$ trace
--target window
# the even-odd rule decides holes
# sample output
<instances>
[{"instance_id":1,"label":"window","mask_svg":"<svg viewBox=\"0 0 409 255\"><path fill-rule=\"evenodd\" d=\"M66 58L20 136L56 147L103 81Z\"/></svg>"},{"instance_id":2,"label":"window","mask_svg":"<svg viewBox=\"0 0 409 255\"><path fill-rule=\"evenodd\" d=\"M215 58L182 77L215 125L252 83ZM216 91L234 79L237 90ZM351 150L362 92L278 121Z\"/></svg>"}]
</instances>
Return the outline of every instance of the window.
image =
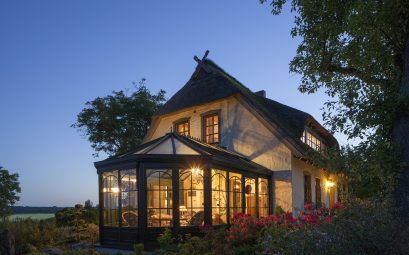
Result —
<instances>
[{"instance_id":1,"label":"window","mask_svg":"<svg viewBox=\"0 0 409 255\"><path fill-rule=\"evenodd\" d=\"M315 200L317 207L321 207L322 200L321 199L321 183L319 178L316 178L315 183Z\"/></svg>"},{"instance_id":2,"label":"window","mask_svg":"<svg viewBox=\"0 0 409 255\"><path fill-rule=\"evenodd\" d=\"M227 182L226 175L226 171L212 169L212 178L211 176L212 182L212 225L221 225L227 223L227 193L226 180Z\"/></svg>"},{"instance_id":3,"label":"window","mask_svg":"<svg viewBox=\"0 0 409 255\"><path fill-rule=\"evenodd\" d=\"M305 143L310 147L315 150L319 151L324 148L323 143L322 145L321 140L308 131L306 130L305 129L301 138L301 141Z\"/></svg>"},{"instance_id":4,"label":"window","mask_svg":"<svg viewBox=\"0 0 409 255\"><path fill-rule=\"evenodd\" d=\"M241 213L242 211L242 187L241 174L231 173L229 173L229 203L230 201L229 206L230 217L234 216L235 213Z\"/></svg>"},{"instance_id":5,"label":"window","mask_svg":"<svg viewBox=\"0 0 409 255\"><path fill-rule=\"evenodd\" d=\"M309 175L304 175L304 204L311 204L312 202L311 185L311 176Z\"/></svg>"},{"instance_id":6,"label":"window","mask_svg":"<svg viewBox=\"0 0 409 255\"><path fill-rule=\"evenodd\" d=\"M256 192L255 185L255 179L251 178L245 178L245 213L254 216L256 216L256 199L255 190Z\"/></svg>"},{"instance_id":7,"label":"window","mask_svg":"<svg viewBox=\"0 0 409 255\"><path fill-rule=\"evenodd\" d=\"M268 216L269 210L269 203L268 184L268 179L260 178L258 180L259 183L258 184L259 192L258 190L259 202L259 217L264 217Z\"/></svg>"},{"instance_id":8,"label":"window","mask_svg":"<svg viewBox=\"0 0 409 255\"><path fill-rule=\"evenodd\" d=\"M172 226L172 221L173 217L172 210L172 169L146 169L147 195L147 201L148 223L148 227L168 227Z\"/></svg>"},{"instance_id":9,"label":"window","mask_svg":"<svg viewBox=\"0 0 409 255\"><path fill-rule=\"evenodd\" d=\"M199 226L203 225L204 221L204 193L203 170L195 168L191 169L185 170L179 170L179 202L180 224L182 226Z\"/></svg>"},{"instance_id":10,"label":"window","mask_svg":"<svg viewBox=\"0 0 409 255\"><path fill-rule=\"evenodd\" d=\"M136 169L125 170L121 171L121 191L122 189L121 198L121 207L122 205L121 219L122 227L138 227L138 207L137 200L138 202L137 195L138 195L137 188L137 180Z\"/></svg>"},{"instance_id":11,"label":"window","mask_svg":"<svg viewBox=\"0 0 409 255\"><path fill-rule=\"evenodd\" d=\"M119 217L118 219L119 211L119 196L118 175L118 171L115 171L107 173L103 173L103 195L104 203L103 210L104 226L118 226Z\"/></svg>"},{"instance_id":12,"label":"window","mask_svg":"<svg viewBox=\"0 0 409 255\"><path fill-rule=\"evenodd\" d=\"M218 145L220 140L219 133L219 117L218 113L213 114L207 115L203 117L203 141L209 144Z\"/></svg>"},{"instance_id":13,"label":"window","mask_svg":"<svg viewBox=\"0 0 409 255\"><path fill-rule=\"evenodd\" d=\"M175 129L176 133L183 135L188 136L190 135L189 120L185 120L183 121L182 121L175 123Z\"/></svg>"}]
</instances>

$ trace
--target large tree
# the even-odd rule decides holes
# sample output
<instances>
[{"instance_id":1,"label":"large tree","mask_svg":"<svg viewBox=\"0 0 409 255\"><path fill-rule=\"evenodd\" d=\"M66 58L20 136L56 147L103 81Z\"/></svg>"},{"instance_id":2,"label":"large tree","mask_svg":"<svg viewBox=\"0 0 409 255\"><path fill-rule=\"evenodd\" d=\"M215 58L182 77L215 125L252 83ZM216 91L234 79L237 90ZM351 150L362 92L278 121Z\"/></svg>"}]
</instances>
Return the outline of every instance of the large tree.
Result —
<instances>
[{"instance_id":1,"label":"large tree","mask_svg":"<svg viewBox=\"0 0 409 255\"><path fill-rule=\"evenodd\" d=\"M0 166L0 217L4 222L6 217L11 213L10 206L14 205L19 199L18 193L22 192L20 187L18 179L19 175L16 173L10 174L8 170Z\"/></svg>"},{"instance_id":2,"label":"large tree","mask_svg":"<svg viewBox=\"0 0 409 255\"><path fill-rule=\"evenodd\" d=\"M295 26L292 31L292 36L301 38L296 54L290 65L290 71L301 74L300 92L313 93L322 88L332 99L325 103L324 120L334 131L340 131L352 139L362 139L359 144L343 151L351 161L346 165L358 171L362 179L361 184L374 185L379 184L384 190L396 181L395 192L396 203L404 216L409 214L409 85L409 1L403 0L365 1L347 0L291 0L291 9L295 14ZM274 14L279 14L287 0L261 0L262 3L269 2Z\"/></svg>"},{"instance_id":3,"label":"large tree","mask_svg":"<svg viewBox=\"0 0 409 255\"><path fill-rule=\"evenodd\" d=\"M102 151L110 155L120 154L135 148L142 140L146 134L150 124L152 115L160 108L165 100L165 91L161 90L156 94L152 94L145 85L145 79L143 79L137 84L135 84L135 91L127 95L130 92L118 91L113 91L111 96L99 97L86 103L86 107L78 114L76 123L71 126L83 132L91 143L92 148L96 151L95 156Z\"/></svg>"}]
</instances>

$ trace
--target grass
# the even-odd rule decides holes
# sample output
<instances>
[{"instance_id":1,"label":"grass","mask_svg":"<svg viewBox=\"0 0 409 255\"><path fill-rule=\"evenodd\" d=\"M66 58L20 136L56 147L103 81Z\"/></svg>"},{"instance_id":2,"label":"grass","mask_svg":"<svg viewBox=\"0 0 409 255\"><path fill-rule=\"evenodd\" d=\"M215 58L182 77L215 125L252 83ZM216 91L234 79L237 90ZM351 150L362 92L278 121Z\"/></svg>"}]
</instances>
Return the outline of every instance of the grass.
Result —
<instances>
[{"instance_id":1,"label":"grass","mask_svg":"<svg viewBox=\"0 0 409 255\"><path fill-rule=\"evenodd\" d=\"M25 219L26 218L30 218L34 220L38 220L52 218L54 217L54 214L52 213L32 213L30 214L14 214L9 217L10 220L15 220L17 218Z\"/></svg>"}]
</instances>

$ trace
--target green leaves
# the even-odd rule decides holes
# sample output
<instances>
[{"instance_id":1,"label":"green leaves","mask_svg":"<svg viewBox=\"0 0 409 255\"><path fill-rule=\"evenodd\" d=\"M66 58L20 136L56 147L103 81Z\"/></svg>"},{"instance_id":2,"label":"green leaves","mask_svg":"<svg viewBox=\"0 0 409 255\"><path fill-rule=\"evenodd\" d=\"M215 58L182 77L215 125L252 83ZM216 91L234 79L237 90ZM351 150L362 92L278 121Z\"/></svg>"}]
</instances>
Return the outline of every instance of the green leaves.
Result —
<instances>
[{"instance_id":1,"label":"green leaves","mask_svg":"<svg viewBox=\"0 0 409 255\"><path fill-rule=\"evenodd\" d=\"M92 101L87 102L85 108L77 115L77 122L71 126L76 128L83 133L91 143L92 148L97 152L93 155L98 156L98 152L102 151L110 155L120 154L131 150L141 143L150 125L152 115L160 108L165 100L165 91L161 90L156 94L151 94L145 85L145 79L142 79L138 84L134 84L136 90L129 95L123 91L113 91L112 94L105 97L98 97Z\"/></svg>"},{"instance_id":2,"label":"green leaves","mask_svg":"<svg viewBox=\"0 0 409 255\"><path fill-rule=\"evenodd\" d=\"M10 215L10 206L16 203L19 199L18 193L22 192L21 191L18 180L19 175L17 173L13 174L10 174L8 170L7 170L2 167L0 167L0 217L4 220L6 216Z\"/></svg>"},{"instance_id":3,"label":"green leaves","mask_svg":"<svg viewBox=\"0 0 409 255\"><path fill-rule=\"evenodd\" d=\"M334 162L340 162L339 168L350 176L356 192L363 196L376 195L392 189L402 167L398 149L392 136L394 126L402 113L406 114L409 108L406 99L402 99L400 87L403 72L404 52L406 41L406 25L409 19L409 1L394 0L378 1L332 0L292 0L292 11L296 13L295 26L291 33L293 37L301 37L302 40L297 49L296 55L290 63L290 71L302 75L299 90L303 93L313 93L322 88L330 98L324 105L323 120L332 132L341 132L351 139L357 139L362 142L350 147L344 147L339 155L329 158ZM271 0L271 4L273 14L279 14L286 0Z\"/></svg>"}]
</instances>

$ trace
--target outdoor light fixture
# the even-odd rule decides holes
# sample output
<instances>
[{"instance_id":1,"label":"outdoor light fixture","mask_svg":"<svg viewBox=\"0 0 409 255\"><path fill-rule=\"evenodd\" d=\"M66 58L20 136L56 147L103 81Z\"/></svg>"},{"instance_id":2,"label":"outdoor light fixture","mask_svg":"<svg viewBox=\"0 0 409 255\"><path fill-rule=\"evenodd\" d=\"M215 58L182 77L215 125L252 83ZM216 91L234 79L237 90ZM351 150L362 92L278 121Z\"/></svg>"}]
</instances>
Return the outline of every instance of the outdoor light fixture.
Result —
<instances>
[{"instance_id":1,"label":"outdoor light fixture","mask_svg":"<svg viewBox=\"0 0 409 255\"><path fill-rule=\"evenodd\" d=\"M329 180L326 181L326 186L328 189L334 187L335 185L335 183L333 181Z\"/></svg>"},{"instance_id":2,"label":"outdoor light fixture","mask_svg":"<svg viewBox=\"0 0 409 255\"><path fill-rule=\"evenodd\" d=\"M196 176L202 173L202 170L198 168L192 168L191 170L192 174Z\"/></svg>"}]
</instances>

